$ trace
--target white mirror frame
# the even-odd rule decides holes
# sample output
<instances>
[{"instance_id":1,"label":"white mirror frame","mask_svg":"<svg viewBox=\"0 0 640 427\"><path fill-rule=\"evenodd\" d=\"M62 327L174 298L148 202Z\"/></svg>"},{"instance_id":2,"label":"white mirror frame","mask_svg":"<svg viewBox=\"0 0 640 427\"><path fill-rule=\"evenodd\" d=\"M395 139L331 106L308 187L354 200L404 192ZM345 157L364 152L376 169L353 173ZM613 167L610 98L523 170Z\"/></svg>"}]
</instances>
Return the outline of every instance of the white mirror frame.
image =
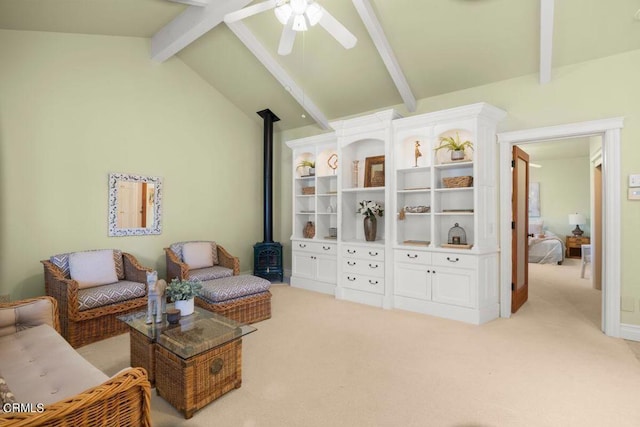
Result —
<instances>
[{"instance_id":1,"label":"white mirror frame","mask_svg":"<svg viewBox=\"0 0 640 427\"><path fill-rule=\"evenodd\" d=\"M161 234L162 224L162 216L161 212L162 198L162 178L157 177L117 173L110 173L108 183L109 183L108 234L111 237ZM126 181L140 183L147 183L154 184L154 191L153 214L154 219L152 227L142 228L117 228L118 208L118 190L117 181Z\"/></svg>"}]
</instances>

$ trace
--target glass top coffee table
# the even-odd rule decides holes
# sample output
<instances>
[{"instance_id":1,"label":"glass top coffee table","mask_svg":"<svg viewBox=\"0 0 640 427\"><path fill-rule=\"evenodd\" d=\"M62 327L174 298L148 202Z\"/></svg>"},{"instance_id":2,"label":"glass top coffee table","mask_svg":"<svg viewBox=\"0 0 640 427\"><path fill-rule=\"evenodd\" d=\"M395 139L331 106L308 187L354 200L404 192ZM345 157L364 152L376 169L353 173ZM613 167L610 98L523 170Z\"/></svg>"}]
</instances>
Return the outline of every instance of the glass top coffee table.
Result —
<instances>
[{"instance_id":1,"label":"glass top coffee table","mask_svg":"<svg viewBox=\"0 0 640 427\"><path fill-rule=\"evenodd\" d=\"M124 321L130 328L131 366L146 368L151 384L155 385L157 394L169 402L187 418L191 418L194 412L226 393L241 386L241 361L242 337L257 330L255 327L239 323L196 306L194 314L181 318L178 324L173 325L168 323L164 314L162 323L145 324L147 311L120 316L119 320Z\"/></svg>"}]
</instances>

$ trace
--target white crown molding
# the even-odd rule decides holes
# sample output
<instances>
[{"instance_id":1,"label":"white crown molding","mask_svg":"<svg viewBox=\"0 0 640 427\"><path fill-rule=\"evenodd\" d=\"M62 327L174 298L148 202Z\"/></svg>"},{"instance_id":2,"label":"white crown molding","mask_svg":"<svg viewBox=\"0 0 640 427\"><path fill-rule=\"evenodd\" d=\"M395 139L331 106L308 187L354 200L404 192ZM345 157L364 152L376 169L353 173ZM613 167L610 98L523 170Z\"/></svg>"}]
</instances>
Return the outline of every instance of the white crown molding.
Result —
<instances>
[{"instance_id":1,"label":"white crown molding","mask_svg":"<svg viewBox=\"0 0 640 427\"><path fill-rule=\"evenodd\" d=\"M541 0L540 5L540 76L539 74L540 84L545 84L551 81L552 60L553 42L554 16L554 0Z\"/></svg>"},{"instance_id":2,"label":"white crown molding","mask_svg":"<svg viewBox=\"0 0 640 427\"><path fill-rule=\"evenodd\" d=\"M317 123L321 128L326 130L330 129L328 121L324 114L304 92L301 88L289 75L279 63L275 60L258 40L255 36L241 21L226 24L230 29L243 43L263 65L293 97L302 107Z\"/></svg>"},{"instance_id":3,"label":"white crown molding","mask_svg":"<svg viewBox=\"0 0 640 427\"><path fill-rule=\"evenodd\" d=\"M329 132L322 134L290 140L285 142L288 147L292 149L298 148L303 146L312 145L321 145L327 143L336 143L336 132Z\"/></svg>"},{"instance_id":4,"label":"white crown molding","mask_svg":"<svg viewBox=\"0 0 640 427\"><path fill-rule=\"evenodd\" d=\"M408 111L415 112L417 107L416 99L412 92L404 74L398 62L372 6L368 0L353 0L353 3L380 55Z\"/></svg>"},{"instance_id":5,"label":"white crown molding","mask_svg":"<svg viewBox=\"0 0 640 427\"><path fill-rule=\"evenodd\" d=\"M483 117L494 121L498 121L502 119L507 115L506 111L498 108L486 103L483 102L434 112L430 112L395 120L393 124L395 129L400 130L404 128L413 128L417 126L434 124L454 120L458 120L467 117Z\"/></svg>"},{"instance_id":6,"label":"white crown molding","mask_svg":"<svg viewBox=\"0 0 640 427\"><path fill-rule=\"evenodd\" d=\"M216 2L203 6L190 6L174 19L153 35L151 39L151 57L154 61L163 62L171 57L222 22L225 15L244 7L252 1L250 0L217 0Z\"/></svg>"}]
</instances>

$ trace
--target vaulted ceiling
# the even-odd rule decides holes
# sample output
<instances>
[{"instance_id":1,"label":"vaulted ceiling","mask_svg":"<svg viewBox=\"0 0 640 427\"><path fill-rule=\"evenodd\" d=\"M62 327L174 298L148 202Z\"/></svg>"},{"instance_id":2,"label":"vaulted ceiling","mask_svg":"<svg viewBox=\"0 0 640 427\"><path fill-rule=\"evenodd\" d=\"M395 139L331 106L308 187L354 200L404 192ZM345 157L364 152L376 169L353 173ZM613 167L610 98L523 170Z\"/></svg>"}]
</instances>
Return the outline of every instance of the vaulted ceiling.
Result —
<instances>
[{"instance_id":1,"label":"vaulted ceiling","mask_svg":"<svg viewBox=\"0 0 640 427\"><path fill-rule=\"evenodd\" d=\"M198 17L202 35L192 36L182 49L173 49L178 57L250 117L262 120L254 113L268 107L282 119L276 126L280 130L315 124L322 128L328 121L386 107L397 106L408 115L413 108L410 101L520 76L539 73L541 57L550 61L551 79L554 68L640 48L640 22L634 16L640 7L640 0L395 0L318 0L320 4L351 31L359 40L354 48L346 50L319 26L298 34L291 55L279 56L277 52L282 26L270 10L230 25L212 20L216 10L257 3L241 0L0 0L0 29L9 29L142 37L167 42L161 30L185 14ZM403 96L370 34L370 21L362 18L362 5L367 5L384 36L388 54L394 58L396 76L403 77L410 94ZM552 14L541 20L541 5L553 5ZM549 43L541 42L545 27L551 36ZM188 5L183 2L201 3L205 6Z\"/></svg>"}]
</instances>

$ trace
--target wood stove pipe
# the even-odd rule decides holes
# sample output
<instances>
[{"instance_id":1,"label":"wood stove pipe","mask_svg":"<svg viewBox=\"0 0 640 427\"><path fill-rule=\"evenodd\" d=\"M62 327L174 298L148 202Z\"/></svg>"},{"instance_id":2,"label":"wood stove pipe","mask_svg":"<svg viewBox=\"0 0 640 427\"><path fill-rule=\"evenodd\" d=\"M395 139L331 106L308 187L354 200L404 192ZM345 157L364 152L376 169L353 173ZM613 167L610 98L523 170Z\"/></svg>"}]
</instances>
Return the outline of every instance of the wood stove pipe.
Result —
<instances>
[{"instance_id":1,"label":"wood stove pipe","mask_svg":"<svg viewBox=\"0 0 640 427\"><path fill-rule=\"evenodd\" d=\"M264 149L263 168L263 224L264 238L263 243L273 243L273 150L273 123L280 120L271 110L266 109L256 113L263 118L264 123L263 130Z\"/></svg>"}]
</instances>

